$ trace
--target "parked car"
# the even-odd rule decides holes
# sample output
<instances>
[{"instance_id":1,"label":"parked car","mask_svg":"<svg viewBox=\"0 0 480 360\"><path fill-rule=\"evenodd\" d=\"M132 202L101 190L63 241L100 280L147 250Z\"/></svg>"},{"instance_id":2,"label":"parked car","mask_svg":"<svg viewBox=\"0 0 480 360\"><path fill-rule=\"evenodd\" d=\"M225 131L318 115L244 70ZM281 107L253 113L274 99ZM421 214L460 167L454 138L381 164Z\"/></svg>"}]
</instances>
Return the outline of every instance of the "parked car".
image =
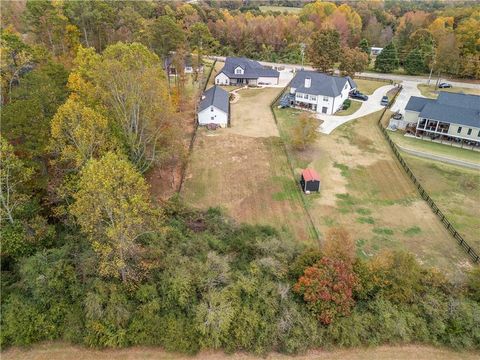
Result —
<instances>
[{"instance_id":1,"label":"parked car","mask_svg":"<svg viewBox=\"0 0 480 360\"><path fill-rule=\"evenodd\" d=\"M392 117L393 117L394 120L402 120L403 116L400 112L398 112L398 111L394 113Z\"/></svg>"},{"instance_id":2,"label":"parked car","mask_svg":"<svg viewBox=\"0 0 480 360\"><path fill-rule=\"evenodd\" d=\"M363 94L357 90L354 90L349 93L349 97L353 99L356 99L364 101L368 100L368 96Z\"/></svg>"},{"instance_id":3,"label":"parked car","mask_svg":"<svg viewBox=\"0 0 480 360\"><path fill-rule=\"evenodd\" d=\"M381 105L383 106L387 106L389 102L389 100L387 96L383 96L381 100Z\"/></svg>"},{"instance_id":4,"label":"parked car","mask_svg":"<svg viewBox=\"0 0 480 360\"><path fill-rule=\"evenodd\" d=\"M452 85L448 83L444 82L440 83L438 87L441 88L452 88Z\"/></svg>"}]
</instances>

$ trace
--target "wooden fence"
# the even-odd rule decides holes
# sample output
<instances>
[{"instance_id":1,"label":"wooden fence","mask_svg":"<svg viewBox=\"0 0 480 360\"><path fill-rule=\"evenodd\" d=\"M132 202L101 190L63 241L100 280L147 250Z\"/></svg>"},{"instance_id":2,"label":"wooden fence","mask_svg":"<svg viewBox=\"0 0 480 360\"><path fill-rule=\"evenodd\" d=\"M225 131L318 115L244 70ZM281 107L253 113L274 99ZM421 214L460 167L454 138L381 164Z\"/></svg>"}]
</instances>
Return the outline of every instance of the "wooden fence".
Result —
<instances>
[{"instance_id":1,"label":"wooden fence","mask_svg":"<svg viewBox=\"0 0 480 360\"><path fill-rule=\"evenodd\" d=\"M388 108L393 104L397 96L401 90L399 86L398 90L393 98L390 102L388 107L383 110L377 123L380 129L390 146L393 152L405 171L416 187L422 198L425 200L432 210L439 218L444 226L459 244L467 253L470 256L474 263L479 263L480 259L479 255L474 250L464 239L458 232L429 195L420 183L401 155L395 143L391 139L382 123L382 121Z\"/></svg>"},{"instance_id":2,"label":"wooden fence","mask_svg":"<svg viewBox=\"0 0 480 360\"><path fill-rule=\"evenodd\" d=\"M321 238L317 229L316 228L312 218L308 210L308 208L300 187L299 182L298 175L294 172L293 162L288 151L285 143L283 139L281 139L281 145L283 149L287 159L288 165L292 174L292 178L296 189L300 192L298 194L301 200L303 206L311 228L315 236L316 240L320 242ZM280 97L286 92L282 90L275 98L270 105L270 109L278 130L281 134L281 126L279 126L278 120L275 112L274 107L280 98ZM285 89L288 89L290 85L290 81L285 87Z\"/></svg>"},{"instance_id":3,"label":"wooden fence","mask_svg":"<svg viewBox=\"0 0 480 360\"><path fill-rule=\"evenodd\" d=\"M354 78L355 79L369 80L374 81L385 82L393 85L394 81L390 79L386 79L373 77L367 76L355 75Z\"/></svg>"},{"instance_id":4,"label":"wooden fence","mask_svg":"<svg viewBox=\"0 0 480 360\"><path fill-rule=\"evenodd\" d=\"M202 90L199 95L198 99L196 100L195 107L195 119L194 130L191 137L188 150L187 157L184 161L181 172L181 179L178 187L177 192L180 193L183 186L185 180L185 176L189 159L191 155L197 134L198 126L198 122L197 113L198 105L201 100L203 93L206 89L207 86L216 64L217 60L214 60L213 64L209 71L208 76L204 77L203 81Z\"/></svg>"}]
</instances>

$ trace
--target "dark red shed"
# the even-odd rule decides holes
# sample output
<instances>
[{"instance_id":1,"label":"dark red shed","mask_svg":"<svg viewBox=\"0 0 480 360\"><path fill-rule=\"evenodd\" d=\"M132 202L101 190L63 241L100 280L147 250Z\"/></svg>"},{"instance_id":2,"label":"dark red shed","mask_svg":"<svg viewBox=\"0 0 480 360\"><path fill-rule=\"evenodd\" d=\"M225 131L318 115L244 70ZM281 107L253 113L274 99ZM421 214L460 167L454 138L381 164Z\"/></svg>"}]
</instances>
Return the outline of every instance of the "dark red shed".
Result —
<instances>
[{"instance_id":1,"label":"dark red shed","mask_svg":"<svg viewBox=\"0 0 480 360\"><path fill-rule=\"evenodd\" d=\"M312 169L306 169L304 170L303 170L300 182L303 191L307 193L307 192L311 192L314 191L318 192L320 187L320 178L316 171Z\"/></svg>"}]
</instances>

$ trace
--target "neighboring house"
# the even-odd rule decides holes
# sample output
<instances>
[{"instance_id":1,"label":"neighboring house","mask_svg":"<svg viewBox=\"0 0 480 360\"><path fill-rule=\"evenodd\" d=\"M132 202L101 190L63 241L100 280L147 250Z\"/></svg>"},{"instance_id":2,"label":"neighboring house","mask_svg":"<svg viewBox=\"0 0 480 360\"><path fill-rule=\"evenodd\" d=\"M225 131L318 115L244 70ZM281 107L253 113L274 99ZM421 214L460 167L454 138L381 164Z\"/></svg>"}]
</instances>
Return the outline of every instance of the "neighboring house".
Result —
<instances>
[{"instance_id":1,"label":"neighboring house","mask_svg":"<svg viewBox=\"0 0 480 360\"><path fill-rule=\"evenodd\" d=\"M480 146L480 96L458 93L440 92L438 99L430 99L412 96L409 100L405 109L405 119L411 123L416 123L415 135L419 136L428 136L434 139L449 140L459 142L465 142L476 146Z\"/></svg>"},{"instance_id":2,"label":"neighboring house","mask_svg":"<svg viewBox=\"0 0 480 360\"><path fill-rule=\"evenodd\" d=\"M371 47L370 49L370 53L372 56L376 56L380 54L382 52L383 48L377 47Z\"/></svg>"},{"instance_id":3,"label":"neighboring house","mask_svg":"<svg viewBox=\"0 0 480 360\"><path fill-rule=\"evenodd\" d=\"M174 63L174 55L170 55L165 59L164 66L164 70L168 71L168 75L174 76L177 74L177 70ZM192 59L192 55L187 55L184 60L183 69L183 70L185 74L190 74L194 72L194 68ZM203 65L201 65L195 69L199 72L203 72Z\"/></svg>"},{"instance_id":4,"label":"neighboring house","mask_svg":"<svg viewBox=\"0 0 480 360\"><path fill-rule=\"evenodd\" d=\"M219 86L214 86L204 92L198 108L198 121L199 125L204 125L215 124L225 128L228 124L229 118L229 93Z\"/></svg>"},{"instance_id":5,"label":"neighboring house","mask_svg":"<svg viewBox=\"0 0 480 360\"><path fill-rule=\"evenodd\" d=\"M341 109L344 102L348 98L349 92L356 88L355 82L349 77L342 77L329 75L312 71L299 71L292 80L290 86L290 92L293 96L293 106L330 115Z\"/></svg>"},{"instance_id":6,"label":"neighboring house","mask_svg":"<svg viewBox=\"0 0 480 360\"><path fill-rule=\"evenodd\" d=\"M270 68L262 66L261 64L256 61L245 58L227 57L223 69L215 76L215 84L222 85L249 85L253 86L262 85L278 85L279 79L279 72Z\"/></svg>"}]
</instances>

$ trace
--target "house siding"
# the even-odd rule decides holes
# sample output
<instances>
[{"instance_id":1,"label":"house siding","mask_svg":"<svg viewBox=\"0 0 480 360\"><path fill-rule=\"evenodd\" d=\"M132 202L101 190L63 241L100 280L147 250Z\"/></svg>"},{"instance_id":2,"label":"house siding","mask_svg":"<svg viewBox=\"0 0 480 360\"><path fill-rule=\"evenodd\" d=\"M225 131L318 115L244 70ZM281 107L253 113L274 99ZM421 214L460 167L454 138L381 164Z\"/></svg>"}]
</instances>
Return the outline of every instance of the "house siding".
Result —
<instances>
[{"instance_id":1,"label":"house siding","mask_svg":"<svg viewBox=\"0 0 480 360\"><path fill-rule=\"evenodd\" d=\"M217 124L222 127L226 127L228 123L228 114L214 106L210 106L198 113L198 121L199 125Z\"/></svg>"},{"instance_id":2,"label":"house siding","mask_svg":"<svg viewBox=\"0 0 480 360\"><path fill-rule=\"evenodd\" d=\"M477 141L480 141L480 137L478 136L479 134L480 128L470 126L462 125L451 123L449 127L449 129L448 134L455 137L460 137L466 139ZM471 129L471 133L469 136L468 133L469 129ZM459 127L460 128L461 128L460 132L458 132Z\"/></svg>"},{"instance_id":3,"label":"house siding","mask_svg":"<svg viewBox=\"0 0 480 360\"><path fill-rule=\"evenodd\" d=\"M217 75L215 78L215 84L220 85L230 85L230 81L229 77L228 77L222 72L218 74Z\"/></svg>"}]
</instances>

